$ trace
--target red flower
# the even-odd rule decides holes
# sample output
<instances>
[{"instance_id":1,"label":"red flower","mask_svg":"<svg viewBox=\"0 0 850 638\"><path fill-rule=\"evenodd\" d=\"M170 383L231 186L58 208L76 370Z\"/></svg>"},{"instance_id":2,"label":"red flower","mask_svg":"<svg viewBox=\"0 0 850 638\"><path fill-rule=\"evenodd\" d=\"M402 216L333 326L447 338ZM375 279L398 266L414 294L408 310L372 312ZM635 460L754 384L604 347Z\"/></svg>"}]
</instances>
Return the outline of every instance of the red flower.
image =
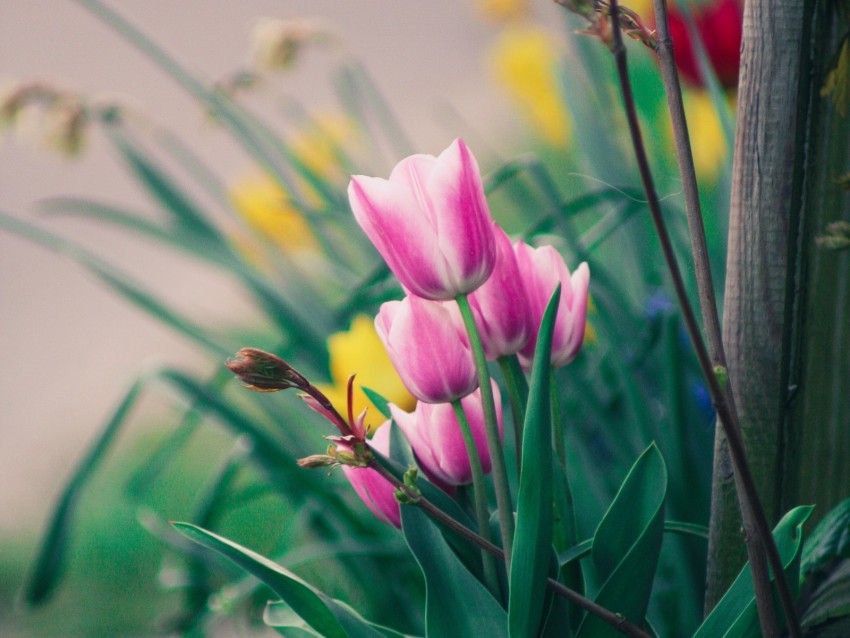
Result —
<instances>
[{"instance_id":1,"label":"red flower","mask_svg":"<svg viewBox=\"0 0 850 638\"><path fill-rule=\"evenodd\" d=\"M696 27L718 79L724 87L731 88L737 86L742 34L743 6L738 0L715 0L709 3L693 6L692 14ZM669 20L670 34L673 41L675 62L681 74L687 82L699 86L703 85L696 56L685 18L672 6L669 11Z\"/></svg>"}]
</instances>

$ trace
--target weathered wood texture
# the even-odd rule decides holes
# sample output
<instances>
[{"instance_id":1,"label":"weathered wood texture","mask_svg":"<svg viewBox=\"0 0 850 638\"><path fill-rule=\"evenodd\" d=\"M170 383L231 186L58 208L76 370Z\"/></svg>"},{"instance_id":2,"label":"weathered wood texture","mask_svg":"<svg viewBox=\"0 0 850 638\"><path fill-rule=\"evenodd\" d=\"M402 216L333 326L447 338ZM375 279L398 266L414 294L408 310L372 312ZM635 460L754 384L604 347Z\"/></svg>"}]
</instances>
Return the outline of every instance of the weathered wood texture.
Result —
<instances>
[{"instance_id":1,"label":"weathered wood texture","mask_svg":"<svg viewBox=\"0 0 850 638\"><path fill-rule=\"evenodd\" d=\"M793 312L793 329L789 352L789 384L796 389L788 407L781 508L786 509L798 504L817 504L813 524L839 502L850 496L850 251L836 252L820 248L815 241L830 221L850 221L850 192L841 188L837 178L850 172L850 118L839 115L829 99L817 101L814 109L807 146L805 195L800 227L800 251L794 288L797 292ZM847 32L848 22L826 5L816 16L812 73L815 92L819 91L842 36Z\"/></svg>"},{"instance_id":2,"label":"weathered wood texture","mask_svg":"<svg viewBox=\"0 0 850 638\"><path fill-rule=\"evenodd\" d=\"M732 188L723 327L730 381L735 394L743 435L753 474L769 522L775 522L779 509L779 475L785 393L782 381L782 356L786 317L786 290L789 248L788 243L796 153L797 108L803 5L799 0L747 0L745 7ZM716 441L706 605L712 608L745 562L746 553L726 442L719 429Z\"/></svg>"}]
</instances>

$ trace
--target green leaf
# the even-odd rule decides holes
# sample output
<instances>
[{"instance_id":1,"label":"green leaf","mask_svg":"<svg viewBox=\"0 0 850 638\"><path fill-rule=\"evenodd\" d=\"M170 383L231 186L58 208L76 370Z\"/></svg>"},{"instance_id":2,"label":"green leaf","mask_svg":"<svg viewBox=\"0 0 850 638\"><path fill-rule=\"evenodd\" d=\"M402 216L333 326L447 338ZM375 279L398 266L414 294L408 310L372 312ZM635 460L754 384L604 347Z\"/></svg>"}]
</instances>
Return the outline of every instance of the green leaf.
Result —
<instances>
[{"instance_id":1,"label":"green leaf","mask_svg":"<svg viewBox=\"0 0 850 638\"><path fill-rule=\"evenodd\" d=\"M751 573L748 563L739 574L726 593L695 633L693 638L715 638L721 636L725 638L757 638L759 634L759 627ZM813 510L813 506L802 506L789 511L772 532L793 593L798 586L799 561L802 545L802 526Z\"/></svg>"},{"instance_id":2,"label":"green leaf","mask_svg":"<svg viewBox=\"0 0 850 638\"><path fill-rule=\"evenodd\" d=\"M806 628L818 626L838 618L850 616L850 561L845 560L825 579L809 597L809 601L802 614L801 623Z\"/></svg>"},{"instance_id":3,"label":"green leaf","mask_svg":"<svg viewBox=\"0 0 850 638\"><path fill-rule=\"evenodd\" d=\"M380 394L370 388L363 386L362 389L367 398L375 405L383 416L388 419L392 417L389 408L389 401Z\"/></svg>"},{"instance_id":4,"label":"green leaf","mask_svg":"<svg viewBox=\"0 0 850 638\"><path fill-rule=\"evenodd\" d=\"M679 521L665 521L664 526L664 532L698 537L707 540L709 531L705 526ZM573 561L583 558L591 553L594 539L590 538L578 543L573 547L559 554L558 559L561 566Z\"/></svg>"},{"instance_id":5,"label":"green leaf","mask_svg":"<svg viewBox=\"0 0 850 638\"><path fill-rule=\"evenodd\" d=\"M110 127L108 130L110 139L124 158L130 170L140 183L171 217L176 227L186 233L209 242L208 248L214 246L219 249L226 251L224 240L219 232L208 220L204 214L185 192L178 186L176 182L135 144L128 135Z\"/></svg>"},{"instance_id":6,"label":"green leaf","mask_svg":"<svg viewBox=\"0 0 850 638\"><path fill-rule=\"evenodd\" d=\"M834 58L832 65L826 76L820 95L823 97L830 96L836 110L842 117L846 117L850 106L850 34L844 37L838 53Z\"/></svg>"},{"instance_id":7,"label":"green leaf","mask_svg":"<svg viewBox=\"0 0 850 638\"><path fill-rule=\"evenodd\" d=\"M141 377L131 387L118 406L100 435L78 466L71 479L66 485L52 514L32 569L23 588L23 598L28 604L37 605L44 602L49 598L59 581L65 561L70 535L72 522L79 497L91 476L102 460L138 398L145 381Z\"/></svg>"},{"instance_id":8,"label":"green leaf","mask_svg":"<svg viewBox=\"0 0 850 638\"><path fill-rule=\"evenodd\" d=\"M6 213L0 211L0 227L74 260L127 300L166 325L200 345L215 356L225 357L232 353L234 348L220 345L208 331L170 307L112 265L96 257L76 244Z\"/></svg>"},{"instance_id":9,"label":"green leaf","mask_svg":"<svg viewBox=\"0 0 850 638\"><path fill-rule=\"evenodd\" d=\"M507 638L507 614L493 596L464 566L448 545L437 527L419 506L401 506L402 526L406 540L423 573L426 584L425 625L427 638L456 638L460 636L485 636L489 638Z\"/></svg>"},{"instance_id":10,"label":"green leaf","mask_svg":"<svg viewBox=\"0 0 850 638\"><path fill-rule=\"evenodd\" d=\"M325 595L289 571L266 558L250 550L211 532L187 523L173 523L174 527L189 539L222 555L261 581L290 606L292 610L313 629L326 638L382 638L383 634L377 631L346 605Z\"/></svg>"},{"instance_id":11,"label":"green leaf","mask_svg":"<svg viewBox=\"0 0 850 638\"><path fill-rule=\"evenodd\" d=\"M297 636L304 635L315 636L316 634L305 627L289 605L283 601L269 601L266 607L263 618L265 624L277 629L286 636ZM373 623L369 623L370 626L388 638L405 638L405 635L392 629ZM356 614L350 607L341 601L336 602ZM281 628L287 631L281 632Z\"/></svg>"},{"instance_id":12,"label":"green leaf","mask_svg":"<svg viewBox=\"0 0 850 638\"><path fill-rule=\"evenodd\" d=\"M393 424L390 436L390 448L391 458L384 457L374 450L373 452L381 463L397 478L403 481L405 470L410 467L415 467L416 463L413 451L400 428ZM417 480L417 487L423 496L441 510L466 528L476 530L476 525L454 499L420 475ZM483 570L480 550L473 543L450 528L440 525L441 530L446 540L467 568L477 577L483 575Z\"/></svg>"},{"instance_id":13,"label":"green leaf","mask_svg":"<svg viewBox=\"0 0 850 638\"><path fill-rule=\"evenodd\" d=\"M643 625L659 556L664 525L664 506L667 488L667 473L665 464L657 447L653 442L634 464L611 505L600 523L594 536L592 557L599 579L605 581L594 601L604 607L615 610L636 625ZM580 638L612 636L620 636L618 632L595 616L587 615L577 634Z\"/></svg>"},{"instance_id":14,"label":"green leaf","mask_svg":"<svg viewBox=\"0 0 850 638\"><path fill-rule=\"evenodd\" d=\"M553 470L551 446L550 362L553 331L561 292L559 285L552 294L542 319L534 355L528 402L523 429L521 475L518 495L517 525L513 543L510 573L509 619L511 638L531 637L537 635L543 623L546 581L549 571L552 548L553 502Z\"/></svg>"},{"instance_id":15,"label":"green leaf","mask_svg":"<svg viewBox=\"0 0 850 638\"><path fill-rule=\"evenodd\" d=\"M831 510L821 521L804 544L801 561L801 572L806 575L815 573L829 567L833 562L845 558L850 558L850 499L846 499Z\"/></svg>"}]
</instances>

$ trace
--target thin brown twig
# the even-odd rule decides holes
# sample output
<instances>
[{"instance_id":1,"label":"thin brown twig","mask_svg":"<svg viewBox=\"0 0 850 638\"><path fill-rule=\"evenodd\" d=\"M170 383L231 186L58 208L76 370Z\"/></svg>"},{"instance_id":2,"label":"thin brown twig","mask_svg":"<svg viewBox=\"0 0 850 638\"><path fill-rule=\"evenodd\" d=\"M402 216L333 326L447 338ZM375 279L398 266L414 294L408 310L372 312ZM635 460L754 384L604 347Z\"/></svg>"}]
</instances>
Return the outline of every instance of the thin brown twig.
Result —
<instances>
[{"instance_id":1,"label":"thin brown twig","mask_svg":"<svg viewBox=\"0 0 850 638\"><path fill-rule=\"evenodd\" d=\"M402 491L409 499L408 505L419 506L430 516L448 528L474 543L482 549L504 561L505 555L502 549L460 523L423 496L415 492L392 474L374 456L369 462L369 467L379 473L397 489ZM572 602L589 613L597 616L615 629L628 636L635 638L652 638L650 634L621 615L602 606L551 578L547 578L547 587L554 593Z\"/></svg>"},{"instance_id":2,"label":"thin brown twig","mask_svg":"<svg viewBox=\"0 0 850 638\"><path fill-rule=\"evenodd\" d=\"M611 0L610 15L612 21L613 43L611 49L615 59L633 145L650 211L683 315L684 322L694 347L700 367L706 380L718 417L727 439L738 489L739 501L746 523L751 522L754 526L744 533L756 588L760 619L765 636L778 636L775 613L768 612L771 601L769 577L764 565L763 550L773 571L791 637L800 636L799 623L780 557L766 519L747 460L743 440L725 391L720 386L692 309L688 300L684 284L660 208L660 203L651 174L637 117L626 61L626 52L619 27L619 13L617 0ZM717 343L722 353L722 341Z\"/></svg>"}]
</instances>

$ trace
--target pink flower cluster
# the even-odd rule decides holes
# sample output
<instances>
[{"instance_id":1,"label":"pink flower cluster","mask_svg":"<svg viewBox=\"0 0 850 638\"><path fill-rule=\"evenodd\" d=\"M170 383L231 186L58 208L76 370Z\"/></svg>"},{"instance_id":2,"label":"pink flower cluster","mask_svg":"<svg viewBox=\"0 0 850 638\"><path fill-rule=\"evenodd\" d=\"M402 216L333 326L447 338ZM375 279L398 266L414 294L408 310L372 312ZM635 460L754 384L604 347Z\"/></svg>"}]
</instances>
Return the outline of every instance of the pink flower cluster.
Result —
<instances>
[{"instance_id":1,"label":"pink flower cluster","mask_svg":"<svg viewBox=\"0 0 850 638\"><path fill-rule=\"evenodd\" d=\"M347 194L356 219L408 294L403 300L383 303L375 322L377 332L407 389L421 402L412 415L392 406L393 418L408 438L426 475L439 485L449 487L471 481L469 461L450 402L461 399L485 470L490 471L477 374L470 345L455 299L466 294L488 359L492 360L516 354L525 366L530 365L544 308L558 284L562 285L550 362L556 367L566 365L578 354L584 335L590 269L584 262L571 274L560 254L551 245L535 248L519 241L513 243L490 215L477 162L461 139L456 140L438 157L417 154L400 161L388 179L353 175ZM388 483L381 488L366 468L346 472L359 494L381 516L398 526L398 510ZM374 440L373 445L384 444L383 426Z\"/></svg>"}]
</instances>

